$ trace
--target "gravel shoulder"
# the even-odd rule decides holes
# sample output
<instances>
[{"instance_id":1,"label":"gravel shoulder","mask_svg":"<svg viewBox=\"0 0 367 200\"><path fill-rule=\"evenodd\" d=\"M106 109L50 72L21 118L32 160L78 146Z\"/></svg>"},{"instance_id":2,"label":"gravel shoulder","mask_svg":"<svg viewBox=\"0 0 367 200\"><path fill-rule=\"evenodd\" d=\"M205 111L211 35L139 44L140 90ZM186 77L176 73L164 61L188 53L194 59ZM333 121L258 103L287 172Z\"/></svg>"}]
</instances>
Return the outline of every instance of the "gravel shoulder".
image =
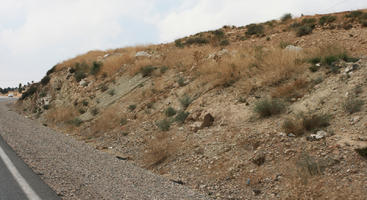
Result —
<instances>
[{"instance_id":1,"label":"gravel shoulder","mask_svg":"<svg viewBox=\"0 0 367 200\"><path fill-rule=\"evenodd\" d=\"M120 160L109 154L99 151L84 143L45 127L10 110L7 104L10 102L0 102L0 134L4 139L25 162L60 196L64 199L208 199L208 197L197 193L183 186L170 181L138 167L126 161Z\"/></svg>"}]
</instances>

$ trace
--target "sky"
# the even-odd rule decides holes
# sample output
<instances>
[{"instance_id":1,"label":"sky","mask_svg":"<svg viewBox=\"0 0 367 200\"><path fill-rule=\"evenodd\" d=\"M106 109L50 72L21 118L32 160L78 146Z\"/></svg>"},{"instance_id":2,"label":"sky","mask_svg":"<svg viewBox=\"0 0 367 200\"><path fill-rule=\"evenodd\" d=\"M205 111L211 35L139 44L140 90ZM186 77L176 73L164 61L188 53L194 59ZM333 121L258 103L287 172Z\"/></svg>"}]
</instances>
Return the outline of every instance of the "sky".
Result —
<instances>
[{"instance_id":1,"label":"sky","mask_svg":"<svg viewBox=\"0 0 367 200\"><path fill-rule=\"evenodd\" d=\"M367 8L367 0L133 0L0 0L0 87L16 87L20 83L24 84L33 81L39 81L51 67L60 62L91 50L104 50L134 45L155 44L170 42L181 37L203 31L212 30L228 25L242 26L251 23L262 22L273 19L279 19L284 13L291 13L295 16L326 13Z\"/></svg>"}]
</instances>

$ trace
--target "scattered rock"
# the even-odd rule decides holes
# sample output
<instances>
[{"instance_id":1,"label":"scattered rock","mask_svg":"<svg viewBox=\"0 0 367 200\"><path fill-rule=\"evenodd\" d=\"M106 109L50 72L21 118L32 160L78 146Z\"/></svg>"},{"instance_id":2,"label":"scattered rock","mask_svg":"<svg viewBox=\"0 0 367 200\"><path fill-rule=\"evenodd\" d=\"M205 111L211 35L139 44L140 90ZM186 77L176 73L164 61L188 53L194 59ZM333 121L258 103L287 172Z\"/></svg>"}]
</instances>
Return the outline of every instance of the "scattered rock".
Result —
<instances>
[{"instance_id":1,"label":"scattered rock","mask_svg":"<svg viewBox=\"0 0 367 200\"><path fill-rule=\"evenodd\" d=\"M327 132L323 131L317 131L317 133L315 134L311 134L308 138L307 136L307 140L311 141L320 140L326 137L327 136Z\"/></svg>"},{"instance_id":2,"label":"scattered rock","mask_svg":"<svg viewBox=\"0 0 367 200\"><path fill-rule=\"evenodd\" d=\"M88 85L88 82L84 79L80 81L79 84L79 85L84 87Z\"/></svg>"},{"instance_id":3,"label":"scattered rock","mask_svg":"<svg viewBox=\"0 0 367 200\"><path fill-rule=\"evenodd\" d=\"M201 129L203 128L212 126L212 125L214 121L214 117L209 113L205 115L204 120L200 127Z\"/></svg>"},{"instance_id":4,"label":"scattered rock","mask_svg":"<svg viewBox=\"0 0 367 200\"><path fill-rule=\"evenodd\" d=\"M299 52L303 50L303 48L297 46L291 45L289 45L284 49L290 51Z\"/></svg>"},{"instance_id":5,"label":"scattered rock","mask_svg":"<svg viewBox=\"0 0 367 200\"><path fill-rule=\"evenodd\" d=\"M140 51L136 53L135 56L136 57L151 57L151 54L148 53L144 51Z\"/></svg>"},{"instance_id":6,"label":"scattered rock","mask_svg":"<svg viewBox=\"0 0 367 200\"><path fill-rule=\"evenodd\" d=\"M296 137L296 135L292 133L290 133L289 132L288 137Z\"/></svg>"}]
</instances>

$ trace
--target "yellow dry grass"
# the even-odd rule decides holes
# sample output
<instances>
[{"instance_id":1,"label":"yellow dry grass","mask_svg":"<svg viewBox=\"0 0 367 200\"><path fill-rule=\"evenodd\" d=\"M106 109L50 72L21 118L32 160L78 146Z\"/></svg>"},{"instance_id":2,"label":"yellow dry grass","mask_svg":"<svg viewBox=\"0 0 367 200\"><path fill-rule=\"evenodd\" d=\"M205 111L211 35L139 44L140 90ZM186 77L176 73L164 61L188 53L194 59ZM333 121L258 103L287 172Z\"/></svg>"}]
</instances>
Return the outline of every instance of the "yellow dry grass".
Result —
<instances>
[{"instance_id":1,"label":"yellow dry grass","mask_svg":"<svg viewBox=\"0 0 367 200\"><path fill-rule=\"evenodd\" d=\"M77 110L70 106L67 106L63 107L57 107L49 110L45 116L48 121L55 123L65 123L70 121L74 119L78 114Z\"/></svg>"},{"instance_id":2,"label":"yellow dry grass","mask_svg":"<svg viewBox=\"0 0 367 200\"><path fill-rule=\"evenodd\" d=\"M118 112L121 110L118 106L114 106L107 109L102 113L101 114L97 119L92 122L91 129L92 130L91 134L93 135L95 134L96 136L103 132L105 132L113 129L120 126L121 121L122 119L126 119L124 115Z\"/></svg>"}]
</instances>

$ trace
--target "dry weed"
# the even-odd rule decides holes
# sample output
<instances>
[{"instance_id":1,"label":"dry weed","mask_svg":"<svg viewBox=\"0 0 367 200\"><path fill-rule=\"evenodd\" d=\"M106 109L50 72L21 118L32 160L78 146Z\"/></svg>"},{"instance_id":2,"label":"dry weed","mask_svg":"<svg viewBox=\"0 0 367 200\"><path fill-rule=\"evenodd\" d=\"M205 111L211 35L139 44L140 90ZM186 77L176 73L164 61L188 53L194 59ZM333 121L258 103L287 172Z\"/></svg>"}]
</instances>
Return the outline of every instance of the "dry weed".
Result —
<instances>
[{"instance_id":1,"label":"dry weed","mask_svg":"<svg viewBox=\"0 0 367 200\"><path fill-rule=\"evenodd\" d=\"M113 129L120 126L121 120L122 119L126 119L126 117L117 111L121 110L119 108L115 106L116 107L111 107L105 110L96 120L92 122L91 129L91 134L95 136L97 136L102 133Z\"/></svg>"},{"instance_id":2,"label":"dry weed","mask_svg":"<svg viewBox=\"0 0 367 200\"><path fill-rule=\"evenodd\" d=\"M78 111L74 108L70 106L68 107L58 107L54 108L47 112L46 116L45 116L47 120L56 123L64 123L68 122L72 120L77 116L78 116Z\"/></svg>"}]
</instances>

